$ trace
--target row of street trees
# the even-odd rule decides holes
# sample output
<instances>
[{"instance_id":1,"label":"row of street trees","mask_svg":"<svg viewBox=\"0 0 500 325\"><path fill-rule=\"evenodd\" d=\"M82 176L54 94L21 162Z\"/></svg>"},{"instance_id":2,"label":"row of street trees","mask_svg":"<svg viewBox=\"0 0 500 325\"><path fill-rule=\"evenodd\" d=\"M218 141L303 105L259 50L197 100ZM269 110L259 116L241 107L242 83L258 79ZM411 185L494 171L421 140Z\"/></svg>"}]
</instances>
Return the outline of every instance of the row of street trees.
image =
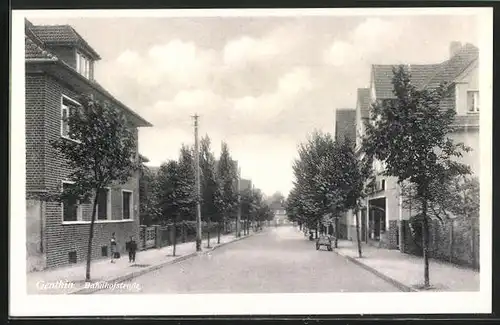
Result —
<instances>
[{"instance_id":1,"label":"row of street trees","mask_svg":"<svg viewBox=\"0 0 500 325\"><path fill-rule=\"evenodd\" d=\"M321 218L326 214L330 214L337 220L341 213L351 209L355 212L359 256L362 257L358 211L362 206L362 198L366 196L374 176L371 167L373 160L384 162L385 168L381 176L395 177L405 190L406 200L410 199L418 203L415 207L417 212L413 217L422 230L422 241L424 265L424 287L430 287L428 254L429 238L429 219L435 217L442 220L443 216L465 212L471 214L478 212L478 181L465 177L470 174L470 167L460 162L458 158L471 149L463 144L454 142L449 136L453 131L453 122L456 113L454 107L445 109L440 105L448 94L448 86L444 84L435 89L417 89L411 81L411 74L403 66L394 68L392 82L395 99L375 102L370 108L370 119L365 122L365 132L363 136L361 149L362 155L356 156L352 145L349 141L335 142L330 134L314 133L310 139L299 147L299 156L294 165L295 182L287 203L290 216L296 220L316 229Z\"/></svg>"},{"instance_id":2,"label":"row of street trees","mask_svg":"<svg viewBox=\"0 0 500 325\"><path fill-rule=\"evenodd\" d=\"M353 144L347 139L340 142L335 141L331 134L315 131L306 142L301 144L298 151L299 157L294 163L293 168L295 178L294 186L289 195L287 202L287 210L290 219L306 226L310 229L316 229L316 236L323 218L332 218L335 222L335 247L337 247L339 232L339 219L343 213L352 209L356 211L361 207L361 200L365 195L365 185L371 175L371 159L358 159L355 154ZM359 250L361 255L361 246Z\"/></svg>"},{"instance_id":3,"label":"row of street trees","mask_svg":"<svg viewBox=\"0 0 500 325\"><path fill-rule=\"evenodd\" d=\"M210 137L206 136L201 139L199 156L201 195L200 199L202 220L206 222L207 246L210 247L211 231L211 224L216 222L217 243L220 243L221 232L226 229L229 221L235 221L240 208L241 219L244 223L244 234L248 232L251 221L259 222L272 218L272 214L267 204L263 201L261 192L257 189L246 189L240 192L238 188L238 172L236 164L231 155L227 144L223 142L221 148L221 152L218 162L212 150ZM179 159L167 161L161 165L156 175L145 172L146 177L142 179L142 188L147 188L144 200L145 204L142 213L150 223L171 224L177 229L177 223L187 221L195 221L197 200L195 178L194 149L183 144L180 150ZM177 240L174 234L174 255ZM236 235L241 236L238 230Z\"/></svg>"}]
</instances>

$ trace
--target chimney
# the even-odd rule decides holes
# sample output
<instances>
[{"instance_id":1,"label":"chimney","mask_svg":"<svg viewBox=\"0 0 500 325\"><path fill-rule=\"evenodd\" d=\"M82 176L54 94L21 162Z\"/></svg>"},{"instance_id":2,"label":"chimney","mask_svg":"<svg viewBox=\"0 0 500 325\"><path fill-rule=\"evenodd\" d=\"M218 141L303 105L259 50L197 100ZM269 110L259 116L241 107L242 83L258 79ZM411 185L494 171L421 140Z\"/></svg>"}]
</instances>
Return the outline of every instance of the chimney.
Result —
<instances>
[{"instance_id":1,"label":"chimney","mask_svg":"<svg viewBox=\"0 0 500 325\"><path fill-rule=\"evenodd\" d=\"M450 50L450 58L454 56L454 55L458 53L458 52L462 47L462 46L461 42L457 41L454 41L450 43L449 52Z\"/></svg>"}]
</instances>

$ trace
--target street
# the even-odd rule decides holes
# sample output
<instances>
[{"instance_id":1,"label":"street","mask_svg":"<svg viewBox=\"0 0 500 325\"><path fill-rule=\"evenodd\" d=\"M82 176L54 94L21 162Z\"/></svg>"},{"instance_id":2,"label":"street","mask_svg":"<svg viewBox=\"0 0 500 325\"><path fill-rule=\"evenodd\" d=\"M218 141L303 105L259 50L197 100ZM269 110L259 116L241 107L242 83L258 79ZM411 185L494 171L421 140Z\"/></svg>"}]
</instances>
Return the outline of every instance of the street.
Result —
<instances>
[{"instance_id":1,"label":"street","mask_svg":"<svg viewBox=\"0 0 500 325\"><path fill-rule=\"evenodd\" d=\"M263 232L237 242L226 245L205 255L197 256L143 275L126 282L142 289L138 292L124 289L104 290L96 294L125 293L161 293L165 294L180 293L297 293L324 292L382 292L398 291L398 289L376 276L335 253L324 250L316 251L314 242L309 241L298 229L291 226L266 228Z\"/></svg>"}]
</instances>

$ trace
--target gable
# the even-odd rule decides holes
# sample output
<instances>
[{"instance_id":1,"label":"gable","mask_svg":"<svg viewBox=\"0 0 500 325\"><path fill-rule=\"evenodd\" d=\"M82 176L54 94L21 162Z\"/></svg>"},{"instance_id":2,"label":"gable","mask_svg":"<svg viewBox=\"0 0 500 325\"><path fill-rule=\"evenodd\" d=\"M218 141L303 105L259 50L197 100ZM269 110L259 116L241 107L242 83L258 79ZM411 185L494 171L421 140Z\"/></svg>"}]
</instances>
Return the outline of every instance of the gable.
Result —
<instances>
[{"instance_id":1,"label":"gable","mask_svg":"<svg viewBox=\"0 0 500 325\"><path fill-rule=\"evenodd\" d=\"M479 73L478 68L479 70L479 64L478 60L475 60L459 75L457 77L454 81L456 83L463 83L468 84L470 89L479 89Z\"/></svg>"}]
</instances>

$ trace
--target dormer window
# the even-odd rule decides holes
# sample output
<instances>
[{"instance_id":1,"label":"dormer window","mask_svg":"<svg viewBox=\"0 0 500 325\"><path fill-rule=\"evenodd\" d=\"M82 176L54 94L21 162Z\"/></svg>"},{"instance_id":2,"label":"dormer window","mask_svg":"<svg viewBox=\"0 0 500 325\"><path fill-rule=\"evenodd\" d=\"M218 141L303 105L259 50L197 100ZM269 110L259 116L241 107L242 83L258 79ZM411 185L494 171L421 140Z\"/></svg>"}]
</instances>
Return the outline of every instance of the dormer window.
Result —
<instances>
[{"instance_id":1,"label":"dormer window","mask_svg":"<svg viewBox=\"0 0 500 325\"><path fill-rule=\"evenodd\" d=\"M79 52L77 52L76 55L76 70L82 75L88 79L90 79L90 75L91 67L92 62L90 58Z\"/></svg>"},{"instance_id":2,"label":"dormer window","mask_svg":"<svg viewBox=\"0 0 500 325\"><path fill-rule=\"evenodd\" d=\"M479 91L468 91L467 94L467 104L468 112L471 113L479 113Z\"/></svg>"}]
</instances>

